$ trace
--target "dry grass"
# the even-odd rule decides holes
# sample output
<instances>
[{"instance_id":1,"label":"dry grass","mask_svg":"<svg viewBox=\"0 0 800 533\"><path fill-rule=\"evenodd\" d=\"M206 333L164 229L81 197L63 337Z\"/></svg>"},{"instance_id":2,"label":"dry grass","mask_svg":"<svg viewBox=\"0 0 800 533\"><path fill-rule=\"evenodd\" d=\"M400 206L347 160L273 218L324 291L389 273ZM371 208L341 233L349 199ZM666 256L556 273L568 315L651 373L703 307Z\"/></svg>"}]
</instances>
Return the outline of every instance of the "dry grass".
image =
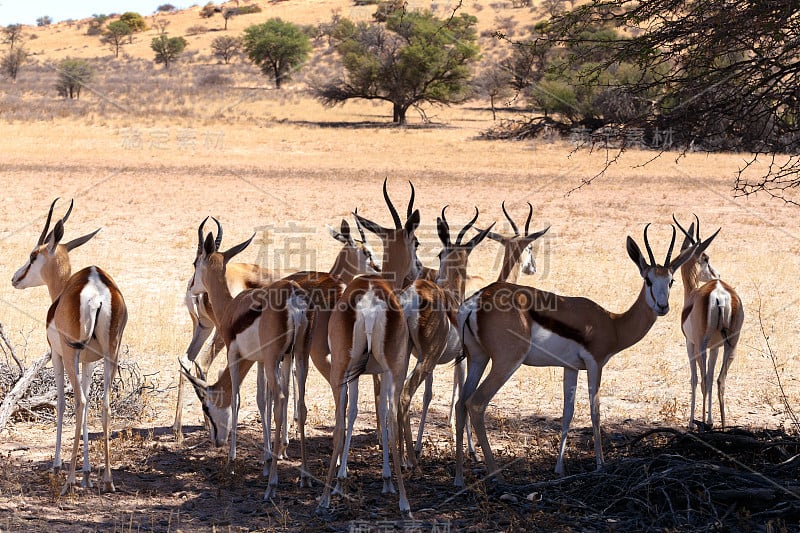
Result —
<instances>
[{"instance_id":1,"label":"dry grass","mask_svg":"<svg viewBox=\"0 0 800 533\"><path fill-rule=\"evenodd\" d=\"M499 204L505 199L521 217L528 199L535 205L534 227L553 225L537 253L540 273L524 282L564 294L589 296L615 312L630 306L641 282L623 247L626 234L640 240L644 223L655 222L651 238L658 258L665 254L671 215L699 214L705 232L724 227L710 250L714 266L740 291L747 315L739 352L728 379L728 417L733 425L775 428L787 423L775 376L753 313L759 301L790 405L800 400L795 342L800 322L794 287L798 274L797 210L758 197L732 200L732 177L742 158L736 155L668 154L642 167L655 154L631 150L600 180L567 196L567 192L602 168L607 154L578 152L565 143L478 141L477 133L491 125L491 114L484 105L429 110L437 125L387 128L388 106L354 103L328 111L299 92L246 92L230 87L198 87L197 79L217 69L198 61L171 73L156 72L146 61L131 61L129 73L107 60L98 81L103 89L76 102L55 102L43 92L52 84L43 78L3 94L2 178L0 238L5 246L0 264L7 280L24 261L37 237L52 197L75 198L76 207L67 227L67 239L103 226L100 235L74 253L74 269L98 263L112 274L125 294L131 315L124 342L144 373L166 387L177 383L177 358L187 346L190 324L181 301L196 244L196 225L209 213L223 220L227 246L245 239L259 226L272 226L268 257L283 245L287 234L276 231L295 224L308 252L282 267L328 269L337 250L322 224L335 225L354 208L384 225L390 219L380 198L380 182L389 176L391 193L401 206L408 192L405 180L414 180L424 225L421 252L425 264L433 265L438 249L433 220L446 203L452 226L468 220L475 204L481 209L481 224L502 219ZM0 529L47 529L49 520L71 520L90 529L196 530L215 526L299 529L320 491L288 488L295 479L282 475L282 485L301 511L299 517L286 517L279 508L261 504L254 385L248 382L244 408L243 477L228 481L218 475L225 452L209 449L202 428L194 426L185 449L174 444L169 434L175 398L174 389L150 399L155 415L133 425L118 421L114 462L120 495L55 499L45 470L52 457L54 431L50 425L18 424L0 444L8 468L0 480ZM604 426L622 431L659 424L683 427L688 416L688 365L678 321L683 295L678 281L672 295L672 309L639 344L614 357L604 370L601 409ZM489 405L490 438L501 462L522 458L512 469L517 477L545 478L554 463L557 421L561 412L561 371L522 368ZM43 321L49 301L45 289L19 291L0 283L0 321L20 352L33 359L45 351ZM411 484L422 506L431 477L437 490L448 491L452 452L443 422L450 381L443 370L434 400L431 469ZM312 373L309 407L315 473L322 474L329 451L332 401L323 379ZM366 451L353 462L354 489L367 497L366 512L393 514L397 501L370 496L378 473L369 433L356 444ZM533 517L518 509L509 511L510 523L493 523L480 515L489 494L477 493L446 508L440 516L487 529L512 528ZM83 40L70 41L73 30L61 24L31 43L48 50L47 59L76 54ZM498 272L498 248L489 242L472 254L471 271L491 280ZM581 469L591 464L591 440L575 430L566 467ZM341 2L279 2L264 9L267 14L308 4L322 20ZM573 428L590 425L583 377ZM234 70L237 87L264 81L241 65ZM199 23L200 18L176 16L172 29ZM202 420L196 400L185 418L190 425ZM360 418L358 432L364 432L374 420L369 414ZM205 512L218 494L220 517ZM344 512L345 521L363 516L357 507ZM242 259L256 261L260 246L253 246ZM371 411L372 401L364 388L362 410ZM25 523L9 514L21 504ZM479 16L493 19L493 8L487 4ZM91 505L95 517L84 518L83 506ZM89 424L97 432L100 420L92 416Z\"/></svg>"}]
</instances>

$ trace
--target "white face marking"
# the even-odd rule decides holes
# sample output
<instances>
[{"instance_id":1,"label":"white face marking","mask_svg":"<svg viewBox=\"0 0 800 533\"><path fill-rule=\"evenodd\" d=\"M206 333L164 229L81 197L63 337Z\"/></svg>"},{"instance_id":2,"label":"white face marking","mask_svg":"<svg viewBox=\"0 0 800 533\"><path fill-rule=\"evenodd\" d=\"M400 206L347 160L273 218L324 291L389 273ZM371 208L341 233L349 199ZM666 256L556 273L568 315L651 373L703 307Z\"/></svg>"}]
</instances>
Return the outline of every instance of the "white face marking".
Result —
<instances>
[{"instance_id":1,"label":"white face marking","mask_svg":"<svg viewBox=\"0 0 800 533\"><path fill-rule=\"evenodd\" d=\"M47 252L45 247L38 247L32 251L30 256L22 267L19 268L12 277L12 284L14 288L21 289L29 288L44 285L45 281L42 277L42 271L47 259L46 254Z\"/></svg>"},{"instance_id":2,"label":"white face marking","mask_svg":"<svg viewBox=\"0 0 800 533\"><path fill-rule=\"evenodd\" d=\"M214 446L219 447L223 446L228 440L231 428L232 416L232 410L230 405L225 407L216 405L213 400L213 396L209 395L204 402L204 412L206 425L208 429L211 442Z\"/></svg>"},{"instance_id":3,"label":"white face marking","mask_svg":"<svg viewBox=\"0 0 800 533\"><path fill-rule=\"evenodd\" d=\"M526 275L532 275L536 273L537 269L536 264L533 253L533 243L531 243L524 248L520 259L521 265L521 272Z\"/></svg>"},{"instance_id":4,"label":"white face marking","mask_svg":"<svg viewBox=\"0 0 800 533\"><path fill-rule=\"evenodd\" d=\"M205 270L205 263L203 262L201 257L197 257L194 264L195 270L192 278L189 283L187 290L190 294L197 296L207 292L206 288L203 282L203 274Z\"/></svg>"},{"instance_id":5,"label":"white face marking","mask_svg":"<svg viewBox=\"0 0 800 533\"><path fill-rule=\"evenodd\" d=\"M646 298L648 304L658 316L663 316L667 314L669 310L669 294L673 279L672 275L666 270L661 274L656 273L652 268L647 270L645 277Z\"/></svg>"}]
</instances>

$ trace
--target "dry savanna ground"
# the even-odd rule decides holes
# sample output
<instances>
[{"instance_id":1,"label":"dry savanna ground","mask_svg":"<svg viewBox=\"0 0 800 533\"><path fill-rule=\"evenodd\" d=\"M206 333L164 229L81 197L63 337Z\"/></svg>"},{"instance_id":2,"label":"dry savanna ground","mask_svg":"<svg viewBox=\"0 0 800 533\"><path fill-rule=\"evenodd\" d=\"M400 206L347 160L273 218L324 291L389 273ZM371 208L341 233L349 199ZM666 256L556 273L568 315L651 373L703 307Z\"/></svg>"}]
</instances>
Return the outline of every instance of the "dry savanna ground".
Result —
<instances>
[{"instance_id":1,"label":"dry savanna ground","mask_svg":"<svg viewBox=\"0 0 800 533\"><path fill-rule=\"evenodd\" d=\"M800 320L794 283L798 277L797 209L758 197L733 199L731 186L742 155L677 154L630 151L592 184L568 193L603 168L607 152L578 150L565 141L486 142L475 136L493 123L485 102L429 111L434 123L388 127L388 105L353 103L328 111L298 91L289 96L266 90L241 110L235 92L223 92L202 109L202 94L181 104L155 91L142 109L157 110L145 116L117 106L105 116L107 101L93 93L74 103L45 104L59 112L3 120L0 214L0 278L0 323L27 365L47 351L43 323L49 300L45 288L17 291L7 282L31 251L52 198L76 199L65 238L104 228L93 240L73 253L73 270L96 263L112 274L124 293L131 314L124 338L126 358L136 361L146 379L143 415L135 420L115 419L111 461L117 493L78 490L75 496L59 497L60 480L50 474L55 436L54 425L33 419L16 421L0 436L0 530L200 531L205 530L400 530L403 526L427 530L614 530L618 520L563 500L558 512L525 498L531 483L552 480L562 403L561 370L520 368L488 407L489 437L510 485L483 484L482 463L468 463L469 490L457 494L452 486L453 450L446 421L449 405L450 369L439 369L420 472L406 476L416 523L398 524L397 496L380 496L380 453L376 444L371 387L363 381L348 499L338 498L330 515L314 512L322 488L298 489L296 438L280 471L279 495L274 501L261 501L266 484L259 474L260 432L252 377L245 384L236 475L225 474L226 449L210 446L198 401L189 390L184 444L176 443L171 432L177 385L177 360L188 344L191 325L182 301L196 246L197 224L208 214L220 219L225 229L224 248L258 232L258 239L241 257L244 262L266 259L287 271L303 268L328 270L338 249L323 224L336 225L354 209L385 226L391 222L379 190L384 177L398 206L403 209L412 179L422 217L420 256L433 267L438 249L434 219L446 203L451 227L466 223L477 205L482 226L497 220L499 229L509 231L499 207L504 199L519 221L533 202L533 228L552 226L535 250L539 273L520 282L563 294L587 296L616 312L633 303L642 281L624 249L627 234L641 242L643 225L652 221L651 240L657 259L666 254L672 213L685 220L696 212L706 234L723 227L709 251L714 265L741 295L746 311L745 327L726 387L729 423L751 430L793 430L789 408L800 404L796 342ZM679 279L671 294L671 309L638 344L614 357L605 367L600 394L605 446L611 465L626 460L625 440L652 427L685 428L689 410L688 365L679 320L683 294ZM318 373L312 370L308 397L311 473L322 479L330 457L333 403L330 390ZM594 464L585 376L581 378L566 462L568 474L590 473ZM797 519L751 518L745 504L716 519L728 527L797 528ZM498 274L499 246L487 241L471 255L470 272L491 280ZM15 110L46 98L23 92L5 103ZM100 435L99 412L89 414L92 437ZM99 443L90 449L94 468L103 461ZM172 105L190 107L192 114L173 115ZM691 528L713 527L714 520L691 522ZM181 70L168 76L178 86ZM233 109L224 118L214 110Z\"/></svg>"}]
</instances>

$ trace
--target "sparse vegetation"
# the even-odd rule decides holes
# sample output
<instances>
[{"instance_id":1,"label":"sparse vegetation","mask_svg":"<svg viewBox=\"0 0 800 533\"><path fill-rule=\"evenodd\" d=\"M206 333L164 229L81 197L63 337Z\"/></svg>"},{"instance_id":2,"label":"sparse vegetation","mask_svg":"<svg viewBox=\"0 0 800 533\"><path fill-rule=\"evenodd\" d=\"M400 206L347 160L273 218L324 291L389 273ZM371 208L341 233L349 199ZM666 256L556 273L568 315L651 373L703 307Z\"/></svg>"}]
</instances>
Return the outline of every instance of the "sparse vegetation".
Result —
<instances>
[{"instance_id":1,"label":"sparse vegetation","mask_svg":"<svg viewBox=\"0 0 800 533\"><path fill-rule=\"evenodd\" d=\"M2 39L4 44L8 44L10 50L13 50L15 45L17 45L21 39L23 35L23 26L20 24L9 24L2 29Z\"/></svg>"},{"instance_id":2,"label":"sparse vegetation","mask_svg":"<svg viewBox=\"0 0 800 533\"><path fill-rule=\"evenodd\" d=\"M43 27L48 26L53 23L52 22L52 18L49 16L45 15L40 17L36 19L36 23L38 27Z\"/></svg>"}]
</instances>

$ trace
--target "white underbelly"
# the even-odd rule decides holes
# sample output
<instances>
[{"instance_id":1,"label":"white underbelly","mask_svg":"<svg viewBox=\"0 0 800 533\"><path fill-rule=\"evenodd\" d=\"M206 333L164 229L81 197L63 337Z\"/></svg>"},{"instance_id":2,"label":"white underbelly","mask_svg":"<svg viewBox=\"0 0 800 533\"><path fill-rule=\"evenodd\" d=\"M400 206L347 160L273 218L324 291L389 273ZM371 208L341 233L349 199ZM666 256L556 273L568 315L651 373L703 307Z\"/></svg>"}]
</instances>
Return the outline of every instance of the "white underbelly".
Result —
<instances>
[{"instance_id":1,"label":"white underbelly","mask_svg":"<svg viewBox=\"0 0 800 533\"><path fill-rule=\"evenodd\" d=\"M534 325L531 333L530 348L523 362L527 366L558 366L576 369L586 369L584 358L588 355L583 346L572 340L560 336L538 325Z\"/></svg>"}]
</instances>

